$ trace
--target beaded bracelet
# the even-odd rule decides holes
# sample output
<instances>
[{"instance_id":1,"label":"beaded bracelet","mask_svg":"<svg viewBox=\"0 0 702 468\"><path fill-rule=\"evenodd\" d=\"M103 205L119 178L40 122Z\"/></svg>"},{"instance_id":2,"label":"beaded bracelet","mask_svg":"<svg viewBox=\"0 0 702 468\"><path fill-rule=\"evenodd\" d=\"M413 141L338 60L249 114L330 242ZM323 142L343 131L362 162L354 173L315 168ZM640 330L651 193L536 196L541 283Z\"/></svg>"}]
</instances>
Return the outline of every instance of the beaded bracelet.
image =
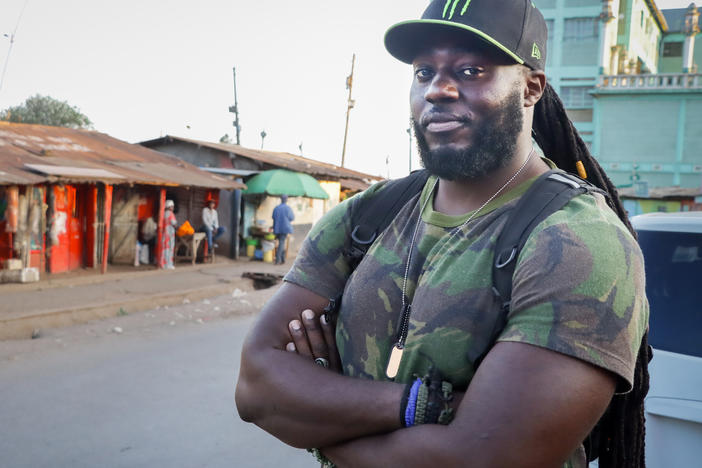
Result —
<instances>
[{"instance_id":1,"label":"beaded bracelet","mask_svg":"<svg viewBox=\"0 0 702 468\"><path fill-rule=\"evenodd\" d=\"M415 413L418 393L419 389L422 384L422 380L418 378L413 382L410 390L405 411L404 419L404 423L405 427L412 427L415 423Z\"/></svg>"},{"instance_id":2,"label":"beaded bracelet","mask_svg":"<svg viewBox=\"0 0 702 468\"><path fill-rule=\"evenodd\" d=\"M317 448L313 448L311 449L307 449L307 451L314 455L320 464L320 468L336 468L336 465L323 455L321 451Z\"/></svg>"},{"instance_id":3,"label":"beaded bracelet","mask_svg":"<svg viewBox=\"0 0 702 468\"><path fill-rule=\"evenodd\" d=\"M422 379L418 378L406 386L401 403L400 412L401 424L405 427L423 424L438 424L447 425L453 420L454 410L449 406L453 399L451 382L441 381L439 373L434 370L430 370L429 374Z\"/></svg>"},{"instance_id":4,"label":"beaded bracelet","mask_svg":"<svg viewBox=\"0 0 702 468\"><path fill-rule=\"evenodd\" d=\"M453 398L452 391L452 384L443 380L442 385L442 399L444 403L444 407L441 412L438 418L437 423L444 425L448 425L452 421L454 414L454 410L449 405Z\"/></svg>"},{"instance_id":5,"label":"beaded bracelet","mask_svg":"<svg viewBox=\"0 0 702 468\"><path fill-rule=\"evenodd\" d=\"M418 425L424 424L426 423L425 419L427 403L428 403L428 385L422 384L419 389L418 393L416 406L415 413L415 424Z\"/></svg>"}]
</instances>

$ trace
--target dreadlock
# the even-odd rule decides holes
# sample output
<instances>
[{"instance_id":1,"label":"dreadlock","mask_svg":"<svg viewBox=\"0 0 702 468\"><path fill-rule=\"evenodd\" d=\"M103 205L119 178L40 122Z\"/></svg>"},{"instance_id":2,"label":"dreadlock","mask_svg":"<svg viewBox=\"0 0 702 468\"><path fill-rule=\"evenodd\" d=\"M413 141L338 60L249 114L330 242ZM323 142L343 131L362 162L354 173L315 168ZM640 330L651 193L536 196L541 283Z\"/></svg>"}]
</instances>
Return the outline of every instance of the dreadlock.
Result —
<instances>
[{"instance_id":1,"label":"dreadlock","mask_svg":"<svg viewBox=\"0 0 702 468\"><path fill-rule=\"evenodd\" d=\"M649 388L648 362L652 356L645 332L638 354L635 369L633 391L623 395L615 395L588 442L589 447L599 453L599 468L645 468L644 454L645 422L643 403ZM637 236L629 221L616 189L599 164L591 154L568 117L561 101L553 88L547 83L543 96L537 104L534 111L533 132L534 138L547 157L556 163L559 168L572 173L578 173L578 161L584 166L588 181L610 194L608 203L635 238Z\"/></svg>"}]
</instances>

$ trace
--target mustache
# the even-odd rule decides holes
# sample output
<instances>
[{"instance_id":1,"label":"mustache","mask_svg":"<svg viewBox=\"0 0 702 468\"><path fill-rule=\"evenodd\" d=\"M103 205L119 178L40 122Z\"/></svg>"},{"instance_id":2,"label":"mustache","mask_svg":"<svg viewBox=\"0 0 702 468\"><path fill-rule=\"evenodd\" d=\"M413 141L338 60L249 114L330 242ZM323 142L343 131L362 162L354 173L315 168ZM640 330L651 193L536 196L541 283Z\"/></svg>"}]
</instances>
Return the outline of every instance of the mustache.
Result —
<instances>
[{"instance_id":1,"label":"mustache","mask_svg":"<svg viewBox=\"0 0 702 468\"><path fill-rule=\"evenodd\" d=\"M468 116L469 115L451 112L440 109L433 109L419 117L419 122L423 128L431 123L438 122L447 122L456 121L468 124L472 121Z\"/></svg>"}]
</instances>

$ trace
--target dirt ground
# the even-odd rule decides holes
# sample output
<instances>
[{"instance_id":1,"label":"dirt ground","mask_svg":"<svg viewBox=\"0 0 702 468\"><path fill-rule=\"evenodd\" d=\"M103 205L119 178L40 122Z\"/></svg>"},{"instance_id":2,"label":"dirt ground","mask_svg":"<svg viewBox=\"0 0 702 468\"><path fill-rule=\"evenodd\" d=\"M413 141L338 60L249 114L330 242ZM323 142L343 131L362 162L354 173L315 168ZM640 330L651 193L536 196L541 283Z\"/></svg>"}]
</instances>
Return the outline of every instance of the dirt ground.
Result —
<instances>
[{"instance_id":1,"label":"dirt ground","mask_svg":"<svg viewBox=\"0 0 702 468\"><path fill-rule=\"evenodd\" d=\"M80 346L110 334L141 335L146 337L168 333L175 328L199 326L204 323L225 320L231 317L257 313L281 285L255 291L251 283L237 284L229 294L192 302L185 298L181 304L168 306L159 306L153 309L140 312L124 313L112 318L97 320L82 324L59 328L39 330L36 339L12 340L0 341L0 362L37 358L57 350Z\"/></svg>"}]
</instances>

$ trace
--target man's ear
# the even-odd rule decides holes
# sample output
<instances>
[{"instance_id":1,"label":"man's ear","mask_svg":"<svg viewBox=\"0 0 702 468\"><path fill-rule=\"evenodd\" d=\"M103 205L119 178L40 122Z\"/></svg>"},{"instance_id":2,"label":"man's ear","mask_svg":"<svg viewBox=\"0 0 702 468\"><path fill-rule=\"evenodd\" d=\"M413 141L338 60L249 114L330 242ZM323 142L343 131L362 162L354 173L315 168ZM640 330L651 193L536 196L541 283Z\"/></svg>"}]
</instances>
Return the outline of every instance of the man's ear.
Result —
<instances>
[{"instance_id":1,"label":"man's ear","mask_svg":"<svg viewBox=\"0 0 702 468\"><path fill-rule=\"evenodd\" d=\"M525 82L524 93L524 107L532 107L539 101L544 91L546 84L546 77L544 71L527 69L524 73Z\"/></svg>"}]
</instances>

